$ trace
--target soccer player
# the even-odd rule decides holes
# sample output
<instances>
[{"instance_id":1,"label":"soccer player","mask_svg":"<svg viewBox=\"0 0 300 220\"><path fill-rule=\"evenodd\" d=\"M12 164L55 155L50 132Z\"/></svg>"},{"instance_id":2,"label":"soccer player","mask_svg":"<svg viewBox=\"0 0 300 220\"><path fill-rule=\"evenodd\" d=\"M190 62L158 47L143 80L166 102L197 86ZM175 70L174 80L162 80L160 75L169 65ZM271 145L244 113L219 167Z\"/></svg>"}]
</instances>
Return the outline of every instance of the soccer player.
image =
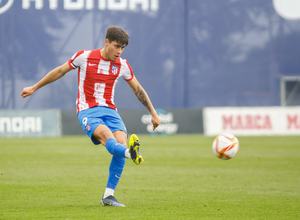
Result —
<instances>
[{"instance_id":1,"label":"soccer player","mask_svg":"<svg viewBox=\"0 0 300 220\"><path fill-rule=\"evenodd\" d=\"M102 198L100 204L106 206L125 206L117 201L114 196L114 192L121 176L125 162L125 158L131 158L133 162L139 165L144 161L139 149L140 143L138 138L135 134L131 135L129 142L129 149L127 146L127 131L124 123L118 113L114 101L114 93L116 84L119 78L123 77L127 82L139 100L147 109L151 113L152 117L153 130L160 124L160 120L146 92L136 78L130 66L126 60L120 57L125 47L129 42L129 37L125 30L116 26L112 26L107 29L104 47L100 49L79 51L73 55L73 57L64 64L55 68L33 86L24 88L21 95L24 98L31 95L37 90L46 85L62 77L71 70L78 68L78 82L77 111L78 119L84 131L91 139L94 144L98 144L102 143L112 155L112 158L109 169L109 175L106 189Z\"/></svg>"}]
</instances>

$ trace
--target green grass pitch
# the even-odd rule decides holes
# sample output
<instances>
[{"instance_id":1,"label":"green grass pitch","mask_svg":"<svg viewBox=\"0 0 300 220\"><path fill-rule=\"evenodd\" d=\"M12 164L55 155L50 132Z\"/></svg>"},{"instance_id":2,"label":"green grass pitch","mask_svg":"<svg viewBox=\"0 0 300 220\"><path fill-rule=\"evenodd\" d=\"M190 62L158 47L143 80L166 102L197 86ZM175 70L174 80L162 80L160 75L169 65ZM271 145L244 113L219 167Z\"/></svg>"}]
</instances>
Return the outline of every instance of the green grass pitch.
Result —
<instances>
[{"instance_id":1,"label":"green grass pitch","mask_svg":"<svg viewBox=\"0 0 300 220\"><path fill-rule=\"evenodd\" d=\"M240 142L240 150L236 157L227 161L221 160L214 156L211 147L214 137L207 137L199 135L187 135L161 136L139 135L141 142L141 152L146 162L139 166L128 159L115 195L119 202L125 204L126 208L114 207L101 207L99 203L105 188L108 175L108 169L111 156L102 145L94 146L87 136L74 136L55 138L32 138L0 139L0 219L127 219L240 219L300 219L300 136L282 137L238 137Z\"/></svg>"}]
</instances>

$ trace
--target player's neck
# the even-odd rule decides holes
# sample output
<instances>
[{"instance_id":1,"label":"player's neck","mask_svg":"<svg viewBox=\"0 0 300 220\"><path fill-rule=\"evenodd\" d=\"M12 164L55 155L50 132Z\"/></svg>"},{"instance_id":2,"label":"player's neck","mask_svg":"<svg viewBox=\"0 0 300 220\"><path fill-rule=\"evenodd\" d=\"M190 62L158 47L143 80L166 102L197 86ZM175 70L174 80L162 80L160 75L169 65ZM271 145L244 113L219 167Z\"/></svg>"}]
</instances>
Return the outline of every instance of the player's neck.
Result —
<instances>
[{"instance_id":1,"label":"player's neck","mask_svg":"<svg viewBox=\"0 0 300 220\"><path fill-rule=\"evenodd\" d=\"M105 47L101 49L100 50L100 55L105 59L109 60L109 58L106 53L105 51Z\"/></svg>"}]
</instances>

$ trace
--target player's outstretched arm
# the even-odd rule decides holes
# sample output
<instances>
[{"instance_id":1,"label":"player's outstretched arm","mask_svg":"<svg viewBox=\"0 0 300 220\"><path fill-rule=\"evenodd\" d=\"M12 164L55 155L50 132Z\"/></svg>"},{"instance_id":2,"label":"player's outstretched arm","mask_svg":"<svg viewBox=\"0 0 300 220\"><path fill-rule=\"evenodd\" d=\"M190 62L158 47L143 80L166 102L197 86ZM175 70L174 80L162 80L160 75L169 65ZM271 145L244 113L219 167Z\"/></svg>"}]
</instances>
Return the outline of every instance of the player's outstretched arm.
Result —
<instances>
[{"instance_id":1,"label":"player's outstretched arm","mask_svg":"<svg viewBox=\"0 0 300 220\"><path fill-rule=\"evenodd\" d=\"M67 62L66 63L56 68L51 71L37 83L34 85L30 87L25 87L20 95L24 98L31 95L37 90L42 87L54 81L55 81L63 76L69 71L71 70L71 68Z\"/></svg>"},{"instance_id":2,"label":"player's outstretched arm","mask_svg":"<svg viewBox=\"0 0 300 220\"><path fill-rule=\"evenodd\" d=\"M140 84L135 77L130 81L128 81L128 83L137 97L141 103L145 106L152 116L152 120L153 128L154 131L159 124L160 124L160 120L155 109L154 108L146 92Z\"/></svg>"}]
</instances>

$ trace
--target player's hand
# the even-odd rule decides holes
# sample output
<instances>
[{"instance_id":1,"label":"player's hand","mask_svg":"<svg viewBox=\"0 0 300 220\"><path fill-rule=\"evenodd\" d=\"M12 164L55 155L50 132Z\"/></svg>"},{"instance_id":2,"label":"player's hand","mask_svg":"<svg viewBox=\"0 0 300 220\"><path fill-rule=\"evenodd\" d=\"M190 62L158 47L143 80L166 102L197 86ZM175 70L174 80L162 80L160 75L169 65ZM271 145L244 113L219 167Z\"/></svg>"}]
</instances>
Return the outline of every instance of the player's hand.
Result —
<instances>
[{"instance_id":1,"label":"player's hand","mask_svg":"<svg viewBox=\"0 0 300 220\"><path fill-rule=\"evenodd\" d=\"M22 92L21 95L24 99L25 98L28 96L32 95L33 94L35 90L34 91L33 87L25 87Z\"/></svg>"},{"instance_id":2,"label":"player's hand","mask_svg":"<svg viewBox=\"0 0 300 220\"><path fill-rule=\"evenodd\" d=\"M152 116L152 121L151 119L153 126L153 130L154 130L159 126L160 122L160 120L157 114L153 115Z\"/></svg>"}]
</instances>

